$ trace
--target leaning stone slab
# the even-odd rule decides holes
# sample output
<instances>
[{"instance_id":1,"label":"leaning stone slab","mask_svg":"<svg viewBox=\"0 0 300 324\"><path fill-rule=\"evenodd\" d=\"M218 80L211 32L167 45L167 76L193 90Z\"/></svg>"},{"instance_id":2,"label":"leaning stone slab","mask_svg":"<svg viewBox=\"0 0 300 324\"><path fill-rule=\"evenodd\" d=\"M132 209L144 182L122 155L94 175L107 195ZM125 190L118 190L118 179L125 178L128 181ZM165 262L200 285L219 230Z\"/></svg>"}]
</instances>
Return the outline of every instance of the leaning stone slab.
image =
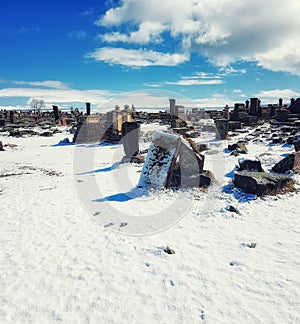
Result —
<instances>
[{"instance_id":1,"label":"leaning stone slab","mask_svg":"<svg viewBox=\"0 0 300 324\"><path fill-rule=\"evenodd\" d=\"M146 157L145 163L142 170L138 186L145 188L150 188L161 189L175 186L179 183L186 186L199 186L200 178L200 174L203 170L204 160L204 156L200 154L195 144L191 141L176 134L161 132L155 132L152 137L152 142Z\"/></svg>"},{"instance_id":2,"label":"leaning stone slab","mask_svg":"<svg viewBox=\"0 0 300 324\"><path fill-rule=\"evenodd\" d=\"M258 196L273 194L279 194L277 193L292 191L293 189L293 180L286 176L276 174L272 174L267 172L258 172L240 171L236 171L234 177L234 185L242 190L247 193L254 194Z\"/></svg>"},{"instance_id":3,"label":"leaning stone slab","mask_svg":"<svg viewBox=\"0 0 300 324\"><path fill-rule=\"evenodd\" d=\"M179 152L180 144L180 139L178 135L161 132L155 132L152 137L152 142L148 151L144 165L141 174L138 185L138 187L146 188L161 189L167 186L169 171L172 165L174 164Z\"/></svg>"}]
</instances>

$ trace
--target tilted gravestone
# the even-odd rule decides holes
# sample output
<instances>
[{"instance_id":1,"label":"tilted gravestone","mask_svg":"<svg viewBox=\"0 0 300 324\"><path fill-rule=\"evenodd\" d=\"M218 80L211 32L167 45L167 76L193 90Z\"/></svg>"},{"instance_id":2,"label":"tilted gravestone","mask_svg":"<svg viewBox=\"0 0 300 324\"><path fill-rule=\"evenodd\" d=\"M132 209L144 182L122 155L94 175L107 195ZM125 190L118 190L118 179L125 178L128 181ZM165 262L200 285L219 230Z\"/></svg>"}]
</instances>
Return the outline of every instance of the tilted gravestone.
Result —
<instances>
[{"instance_id":1,"label":"tilted gravestone","mask_svg":"<svg viewBox=\"0 0 300 324\"><path fill-rule=\"evenodd\" d=\"M178 184L184 187L190 187L194 186L199 187L201 174L203 170L204 158L189 141L178 135L173 133L155 132L152 137L152 142L148 152L144 166L142 170L138 186L145 188L149 188L160 189L170 187L177 175L180 177Z\"/></svg>"}]
</instances>

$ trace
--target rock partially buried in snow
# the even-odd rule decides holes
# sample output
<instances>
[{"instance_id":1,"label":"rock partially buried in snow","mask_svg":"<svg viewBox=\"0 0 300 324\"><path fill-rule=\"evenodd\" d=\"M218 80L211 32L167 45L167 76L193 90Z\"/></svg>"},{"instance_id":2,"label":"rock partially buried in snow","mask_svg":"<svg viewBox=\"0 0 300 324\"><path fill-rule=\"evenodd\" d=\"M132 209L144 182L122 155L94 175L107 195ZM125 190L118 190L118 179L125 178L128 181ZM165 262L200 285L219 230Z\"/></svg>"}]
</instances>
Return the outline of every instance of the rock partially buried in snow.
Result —
<instances>
[{"instance_id":1,"label":"rock partially buried in snow","mask_svg":"<svg viewBox=\"0 0 300 324\"><path fill-rule=\"evenodd\" d=\"M1 140L0 143L0 151L4 151L3 144Z\"/></svg>"},{"instance_id":2,"label":"rock partially buried in snow","mask_svg":"<svg viewBox=\"0 0 300 324\"><path fill-rule=\"evenodd\" d=\"M285 172L293 170L293 171L298 172L300 171L300 152L296 152L296 153L289 154L289 155L277 163L273 166L272 171L279 173L285 173Z\"/></svg>"},{"instance_id":3,"label":"rock partially buried in snow","mask_svg":"<svg viewBox=\"0 0 300 324\"><path fill-rule=\"evenodd\" d=\"M164 248L164 252L168 254L175 254L175 251L171 249L167 246L168 247Z\"/></svg>"},{"instance_id":4,"label":"rock partially buried in snow","mask_svg":"<svg viewBox=\"0 0 300 324\"><path fill-rule=\"evenodd\" d=\"M293 185L293 180L286 176L268 173L266 172L236 171L234 177L233 181L235 186L241 189L246 193L255 194L259 196L271 194L275 194L292 191L294 190Z\"/></svg>"},{"instance_id":5,"label":"rock partially buried in snow","mask_svg":"<svg viewBox=\"0 0 300 324\"><path fill-rule=\"evenodd\" d=\"M259 160L243 159L239 159L239 167L238 171L248 171L263 172L262 165L261 167L261 163Z\"/></svg>"}]
</instances>

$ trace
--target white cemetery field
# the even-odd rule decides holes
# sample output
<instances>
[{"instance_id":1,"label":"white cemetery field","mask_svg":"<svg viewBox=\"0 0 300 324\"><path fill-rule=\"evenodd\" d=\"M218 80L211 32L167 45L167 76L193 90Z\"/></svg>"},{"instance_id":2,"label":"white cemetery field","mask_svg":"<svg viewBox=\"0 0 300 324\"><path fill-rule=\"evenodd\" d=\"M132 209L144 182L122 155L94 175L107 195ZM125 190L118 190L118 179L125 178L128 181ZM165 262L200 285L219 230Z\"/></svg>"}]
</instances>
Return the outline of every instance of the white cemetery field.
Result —
<instances>
[{"instance_id":1,"label":"white cemetery field","mask_svg":"<svg viewBox=\"0 0 300 324\"><path fill-rule=\"evenodd\" d=\"M29 136L15 139L0 134L0 141L8 145L0 155L0 245L0 323L256 323L300 323L300 239L299 214L300 206L299 191L300 175L292 174L295 184L295 192L258 197L244 193L232 185L233 172L239 158L226 151L227 144L246 136L242 133L230 141L217 140L201 134L200 140L210 147L205 153L204 169L212 171L218 181L205 190L191 188L175 190L138 188L143 165L134 163L120 163L125 153L121 144L57 144L64 138L72 139L67 127L60 127L64 131L51 137ZM264 141L249 142L247 157L258 158L265 170L270 170L274 164L293 151L293 147L288 145L269 145ZM142 150L149 148L153 131L166 129L158 124L142 125L140 146ZM155 181L159 183L162 175L158 172Z\"/></svg>"}]
</instances>

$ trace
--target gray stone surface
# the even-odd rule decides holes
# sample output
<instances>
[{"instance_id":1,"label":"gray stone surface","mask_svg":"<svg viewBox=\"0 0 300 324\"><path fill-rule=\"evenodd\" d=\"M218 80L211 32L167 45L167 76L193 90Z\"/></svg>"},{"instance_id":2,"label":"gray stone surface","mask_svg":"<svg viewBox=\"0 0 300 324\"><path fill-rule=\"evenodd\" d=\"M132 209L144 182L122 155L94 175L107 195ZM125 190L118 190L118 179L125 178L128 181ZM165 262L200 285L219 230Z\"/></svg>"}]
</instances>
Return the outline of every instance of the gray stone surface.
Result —
<instances>
[{"instance_id":1,"label":"gray stone surface","mask_svg":"<svg viewBox=\"0 0 300 324\"><path fill-rule=\"evenodd\" d=\"M276 194L281 192L290 191L293 189L293 180L286 176L264 172L237 171L234 176L234 185L242 190L247 193L255 194L259 196L271 194Z\"/></svg>"}]
</instances>

